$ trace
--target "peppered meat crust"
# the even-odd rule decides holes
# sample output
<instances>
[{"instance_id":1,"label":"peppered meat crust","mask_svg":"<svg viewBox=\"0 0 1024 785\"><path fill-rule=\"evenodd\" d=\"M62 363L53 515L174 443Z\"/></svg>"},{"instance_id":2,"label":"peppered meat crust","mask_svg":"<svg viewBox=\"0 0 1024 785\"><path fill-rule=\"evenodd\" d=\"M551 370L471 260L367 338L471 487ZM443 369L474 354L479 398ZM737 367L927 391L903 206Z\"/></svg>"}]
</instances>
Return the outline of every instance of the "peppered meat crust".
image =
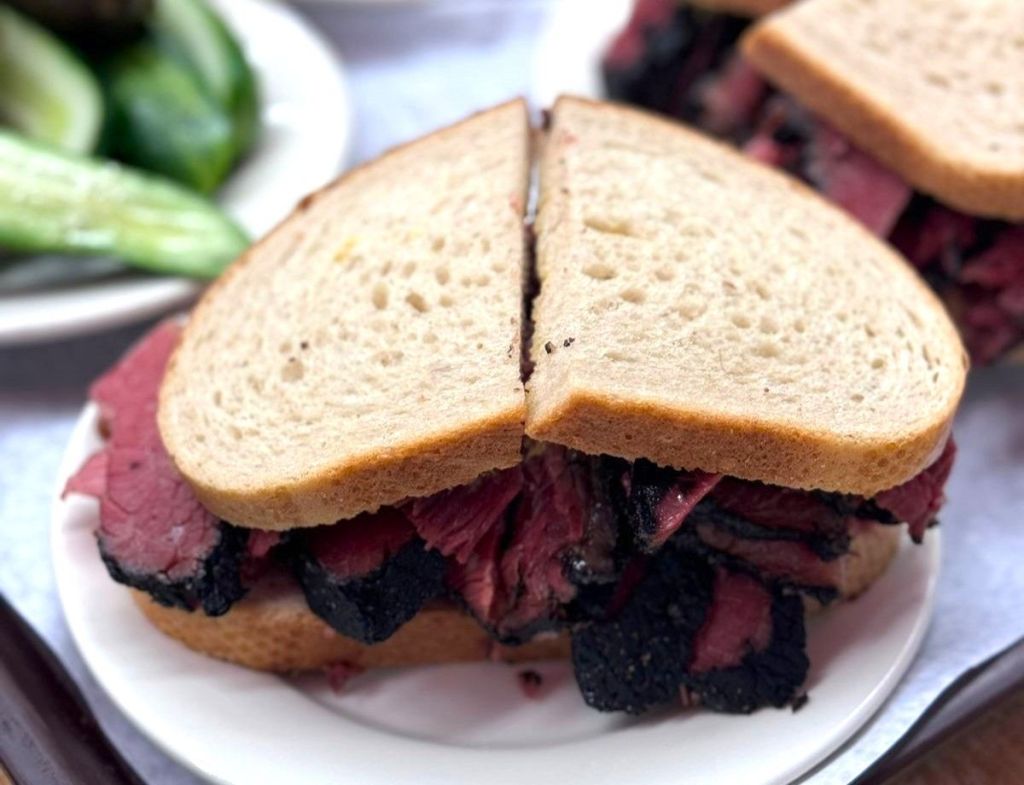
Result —
<instances>
[{"instance_id":1,"label":"peppered meat crust","mask_svg":"<svg viewBox=\"0 0 1024 785\"><path fill-rule=\"evenodd\" d=\"M804 607L799 596L776 584L770 587L772 598L771 612L772 626L771 638L767 647L760 651L749 650L739 665L698 674L683 672L682 684L698 695L702 705L719 712L748 714L767 705L779 708L792 703L807 675L809 663L806 653L806 637Z\"/></svg>"},{"instance_id":2,"label":"peppered meat crust","mask_svg":"<svg viewBox=\"0 0 1024 785\"><path fill-rule=\"evenodd\" d=\"M422 540L415 537L371 572L358 576L338 576L331 572L314 554L298 545L294 557L294 571L311 610L340 633L367 644L378 643L388 638L419 611L427 601L441 594L446 561L440 552L427 550Z\"/></svg>"},{"instance_id":3,"label":"peppered meat crust","mask_svg":"<svg viewBox=\"0 0 1024 785\"><path fill-rule=\"evenodd\" d=\"M134 570L117 559L106 546L102 535L98 540L101 557L109 573L114 580L150 594L154 600L162 605L191 611L201 607L207 615L216 616L226 613L234 603L246 593L242 578L242 570L249 538L249 531L221 521L215 546L200 560L192 573L184 577L171 578L164 573Z\"/></svg>"},{"instance_id":4,"label":"peppered meat crust","mask_svg":"<svg viewBox=\"0 0 1024 785\"><path fill-rule=\"evenodd\" d=\"M712 500L705 499L698 504L691 514L691 522L706 521L736 537L751 540L784 540L806 543L819 558L825 561L831 561L844 555L849 551L850 541L849 531L842 519L837 519L834 526L829 526L810 534L795 529L759 525L742 516L728 512Z\"/></svg>"},{"instance_id":5,"label":"peppered meat crust","mask_svg":"<svg viewBox=\"0 0 1024 785\"><path fill-rule=\"evenodd\" d=\"M578 685L587 704L601 711L621 711L638 714L677 699L687 663L691 657L694 637L704 622L712 599L713 570L705 560L689 552L667 545L651 562L647 573L617 615L612 619L583 626L572 633L572 659Z\"/></svg>"}]
</instances>

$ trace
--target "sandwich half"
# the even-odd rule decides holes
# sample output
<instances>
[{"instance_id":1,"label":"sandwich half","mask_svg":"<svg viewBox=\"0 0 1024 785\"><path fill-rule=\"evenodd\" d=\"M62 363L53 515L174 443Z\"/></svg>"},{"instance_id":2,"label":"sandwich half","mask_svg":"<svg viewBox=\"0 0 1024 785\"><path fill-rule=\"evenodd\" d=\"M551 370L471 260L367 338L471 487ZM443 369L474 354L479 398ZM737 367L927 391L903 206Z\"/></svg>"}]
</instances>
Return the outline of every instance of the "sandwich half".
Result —
<instances>
[{"instance_id":1,"label":"sandwich half","mask_svg":"<svg viewBox=\"0 0 1024 785\"><path fill-rule=\"evenodd\" d=\"M747 151L806 180L895 245L940 293L956 319L974 363L982 365L1024 354L1024 79L1024 7L1014 0L913 0L897 3L808 0L764 19L745 35L744 56L780 93L764 103Z\"/></svg>"},{"instance_id":2,"label":"sandwich half","mask_svg":"<svg viewBox=\"0 0 1024 785\"><path fill-rule=\"evenodd\" d=\"M100 498L99 549L113 578L134 588L142 611L160 629L198 651L255 668L275 670L570 656L584 700L597 709L637 713L684 698L718 710L742 713L799 700L807 674L804 611L859 594L886 568L904 528L918 542L935 519L955 453L949 431L967 371L963 348L939 301L887 246L803 185L673 123L613 105L562 98L542 135L534 243L525 232L529 128L522 103L505 104L384 156L326 188L252 249L207 293L186 324L162 324L92 388L108 441L67 486Z\"/></svg>"}]
</instances>

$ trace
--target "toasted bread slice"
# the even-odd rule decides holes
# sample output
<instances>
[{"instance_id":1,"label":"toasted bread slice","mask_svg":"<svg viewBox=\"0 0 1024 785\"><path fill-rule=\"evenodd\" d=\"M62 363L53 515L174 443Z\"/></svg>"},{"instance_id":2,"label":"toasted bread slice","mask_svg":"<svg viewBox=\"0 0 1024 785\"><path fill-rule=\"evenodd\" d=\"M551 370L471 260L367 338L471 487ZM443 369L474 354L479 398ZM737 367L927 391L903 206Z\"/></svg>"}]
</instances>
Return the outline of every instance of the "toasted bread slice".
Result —
<instances>
[{"instance_id":1,"label":"toasted bread slice","mask_svg":"<svg viewBox=\"0 0 1024 785\"><path fill-rule=\"evenodd\" d=\"M472 618L453 606L435 605L424 609L386 641L370 647L336 633L310 611L295 584L274 575L265 579L244 599L218 618L159 605L143 592L132 591L137 604L148 619L166 635L203 654L258 670L281 672L312 670L342 662L366 668L422 665L497 659L510 662L564 658L570 653L568 636L539 637L521 647L498 646ZM861 594L884 572L898 550L902 527L874 525L865 527L853 537L850 553L840 559L840 597L848 600ZM817 602L808 602L809 610L819 610Z\"/></svg>"},{"instance_id":2,"label":"toasted bread slice","mask_svg":"<svg viewBox=\"0 0 1024 785\"><path fill-rule=\"evenodd\" d=\"M525 243L523 225L529 171L529 123L524 102L516 101L490 110L400 148L354 170L302 202L295 213L251 249L206 293L192 315L162 385L158 419L162 438L175 463L206 508L232 523L270 529L329 523L405 498L439 491L519 461L525 398L520 378L521 277Z\"/></svg>"},{"instance_id":3,"label":"toasted bread slice","mask_svg":"<svg viewBox=\"0 0 1024 785\"><path fill-rule=\"evenodd\" d=\"M1024 220L1024 6L1017 0L907 0L903 2L850 2L846 0L808 0L763 20L744 37L743 52L768 78L829 121L915 187L943 202L971 214L1015 221Z\"/></svg>"},{"instance_id":4,"label":"toasted bread slice","mask_svg":"<svg viewBox=\"0 0 1024 785\"><path fill-rule=\"evenodd\" d=\"M528 383L526 431L534 439L564 444L587 453L649 459L662 465L715 472L792 487L870 495L908 480L929 464L944 446L965 380L967 359L953 325L933 293L895 253L849 217L794 180L676 124L633 109L563 97L557 104L541 161L536 263L542 291L534 304L533 374Z\"/></svg>"},{"instance_id":5,"label":"toasted bread slice","mask_svg":"<svg viewBox=\"0 0 1024 785\"><path fill-rule=\"evenodd\" d=\"M711 11L721 13L726 13L745 17L756 18L781 8L788 4L792 0L687 0L691 5Z\"/></svg>"}]
</instances>

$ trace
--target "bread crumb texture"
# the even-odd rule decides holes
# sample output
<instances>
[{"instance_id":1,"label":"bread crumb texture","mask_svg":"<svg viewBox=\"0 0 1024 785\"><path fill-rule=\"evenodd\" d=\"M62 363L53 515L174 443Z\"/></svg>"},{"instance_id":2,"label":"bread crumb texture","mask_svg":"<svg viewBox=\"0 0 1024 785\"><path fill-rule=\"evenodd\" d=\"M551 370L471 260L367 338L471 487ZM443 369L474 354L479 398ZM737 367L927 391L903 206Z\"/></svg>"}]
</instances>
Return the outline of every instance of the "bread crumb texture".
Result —
<instances>
[{"instance_id":1,"label":"bread crumb texture","mask_svg":"<svg viewBox=\"0 0 1024 785\"><path fill-rule=\"evenodd\" d=\"M943 443L964 384L966 359L956 331L936 298L901 259L852 220L795 181L679 126L631 109L564 98L557 105L541 168L537 260L541 291L534 308L533 375L528 386L528 434L591 452L649 458L665 465L713 471L795 487L814 487L869 495L910 478L935 457Z\"/></svg>"},{"instance_id":2,"label":"bread crumb texture","mask_svg":"<svg viewBox=\"0 0 1024 785\"><path fill-rule=\"evenodd\" d=\"M302 202L293 215L246 253L204 297L191 317L162 387L159 417L162 436L176 464L208 508L234 523L270 528L327 523L410 496L435 492L518 460L524 404L519 365L522 260L524 255L523 215L528 175L528 120L523 102L510 102L410 144L354 170Z\"/></svg>"},{"instance_id":3,"label":"bread crumb texture","mask_svg":"<svg viewBox=\"0 0 1024 785\"><path fill-rule=\"evenodd\" d=\"M1024 221L1024 2L1012 0L812 0L798 3L760 22L743 40L744 52L770 79L831 122L916 187L946 203L975 215Z\"/></svg>"}]
</instances>

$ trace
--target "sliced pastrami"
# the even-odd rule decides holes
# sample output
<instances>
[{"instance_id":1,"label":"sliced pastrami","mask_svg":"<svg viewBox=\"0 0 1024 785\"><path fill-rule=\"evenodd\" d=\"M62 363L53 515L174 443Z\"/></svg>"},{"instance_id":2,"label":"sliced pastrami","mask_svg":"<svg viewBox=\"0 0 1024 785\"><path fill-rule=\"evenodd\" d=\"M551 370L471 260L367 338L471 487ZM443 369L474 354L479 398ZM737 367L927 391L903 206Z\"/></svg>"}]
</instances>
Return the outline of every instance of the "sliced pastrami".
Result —
<instances>
[{"instance_id":1,"label":"sliced pastrami","mask_svg":"<svg viewBox=\"0 0 1024 785\"><path fill-rule=\"evenodd\" d=\"M171 461L161 441L156 423L157 397L165 366L179 338L180 326L174 322L164 322L147 335L117 365L94 384L90 393L100 407L102 420L108 439L101 453L89 460L79 473L69 480L66 491L96 494L100 502L100 520L97 535L100 553L113 579L145 591L162 604L192 610L200 606L209 615L221 615L246 592L240 575L249 534L218 519L202 507Z\"/></svg>"},{"instance_id":2,"label":"sliced pastrami","mask_svg":"<svg viewBox=\"0 0 1024 785\"><path fill-rule=\"evenodd\" d=\"M637 0L628 24L612 43L604 57L603 70L606 89L611 98L631 103L707 127L715 133L732 136L738 132L753 113L761 96L754 80L734 63L735 44L750 20L721 13L712 13L670 0Z\"/></svg>"},{"instance_id":3,"label":"sliced pastrami","mask_svg":"<svg viewBox=\"0 0 1024 785\"><path fill-rule=\"evenodd\" d=\"M676 11L674 0L637 0L633 7L631 16L626 26L611 43L604 60L606 67L620 69L635 68L645 56L646 41L655 31L667 28L671 23Z\"/></svg>"},{"instance_id":4,"label":"sliced pastrami","mask_svg":"<svg viewBox=\"0 0 1024 785\"><path fill-rule=\"evenodd\" d=\"M926 469L904 484L878 494L873 500L878 506L892 513L898 521L904 522L908 525L911 537L916 542L921 542L928 527L934 524L937 514L945 499L944 487L952 468L956 452L955 442L950 438L939 458Z\"/></svg>"},{"instance_id":5,"label":"sliced pastrami","mask_svg":"<svg viewBox=\"0 0 1024 785\"><path fill-rule=\"evenodd\" d=\"M959 276L962 287L959 306L966 343L974 360L980 364L993 362L1024 340L1024 226L1003 226L995 231L995 236L990 246L963 261Z\"/></svg>"},{"instance_id":6,"label":"sliced pastrami","mask_svg":"<svg viewBox=\"0 0 1024 785\"><path fill-rule=\"evenodd\" d=\"M989 289L1007 291L1024 288L1024 226L1008 226L1001 231L997 232L990 246L964 262L959 279L966 284L972 284Z\"/></svg>"},{"instance_id":7,"label":"sliced pastrami","mask_svg":"<svg viewBox=\"0 0 1024 785\"><path fill-rule=\"evenodd\" d=\"M614 550L616 546L615 520L605 490L594 487L594 460L558 446L549 445L534 449L522 463L522 491L508 505L485 536L481 538L467 560L452 559L448 567L447 582L474 615L499 641L509 644L522 643L538 631L560 625L571 613L570 605L577 597L578 585L615 580Z\"/></svg>"},{"instance_id":8,"label":"sliced pastrami","mask_svg":"<svg viewBox=\"0 0 1024 785\"><path fill-rule=\"evenodd\" d=\"M496 628L503 600L500 569L501 547L505 532L504 523L493 527L478 543L474 551L464 563L450 558L446 567L445 584L456 597L460 599L470 613L484 626L491 630Z\"/></svg>"},{"instance_id":9,"label":"sliced pastrami","mask_svg":"<svg viewBox=\"0 0 1024 785\"><path fill-rule=\"evenodd\" d=\"M962 264L965 250L971 248L977 242L978 220L925 199L918 198L904 214L891 235L890 241L914 266L923 271L936 264L944 273L953 276L957 275Z\"/></svg>"},{"instance_id":10,"label":"sliced pastrami","mask_svg":"<svg viewBox=\"0 0 1024 785\"><path fill-rule=\"evenodd\" d=\"M734 137L740 132L751 127L770 89L760 73L738 52L733 52L717 72L709 74L700 81L698 89L702 110L697 122L698 127L710 134L722 137Z\"/></svg>"},{"instance_id":11,"label":"sliced pastrami","mask_svg":"<svg viewBox=\"0 0 1024 785\"><path fill-rule=\"evenodd\" d=\"M93 383L90 389L90 397L100 408L101 419L110 444L116 446L122 443L131 446L148 442L152 434L158 433L156 417L159 390L167 363L180 338L182 327L176 320L168 320L159 324L147 334L110 370Z\"/></svg>"},{"instance_id":12,"label":"sliced pastrami","mask_svg":"<svg viewBox=\"0 0 1024 785\"><path fill-rule=\"evenodd\" d=\"M725 510L713 500L705 500L695 510L690 519L690 529L710 525L724 534L753 542L763 542L787 541L804 545L818 558L824 561L832 561L848 552L850 539L847 521L838 517L832 530L827 532L806 532L780 525L755 523L747 518Z\"/></svg>"},{"instance_id":13,"label":"sliced pastrami","mask_svg":"<svg viewBox=\"0 0 1024 785\"><path fill-rule=\"evenodd\" d=\"M734 564L714 566L704 557L673 542L648 563L646 572L616 615L609 621L582 626L572 632L572 654L578 682L586 702L598 709L638 713L679 698L681 687L698 696L702 704L718 711L746 713L765 706L782 706L795 700L808 672L802 600Z\"/></svg>"},{"instance_id":14,"label":"sliced pastrami","mask_svg":"<svg viewBox=\"0 0 1024 785\"><path fill-rule=\"evenodd\" d=\"M742 143L743 152L750 157L765 164L779 168L799 177L805 177L804 171L807 158L807 148L814 133L816 124L812 117L793 101L784 95L772 94L764 103L749 136Z\"/></svg>"},{"instance_id":15,"label":"sliced pastrami","mask_svg":"<svg viewBox=\"0 0 1024 785\"><path fill-rule=\"evenodd\" d=\"M721 475L698 472L681 472L677 470L661 468L646 460L639 460L634 463L630 477L629 501L631 516L631 523L638 546L642 551L653 552L660 548L679 528L693 508L710 492L721 479Z\"/></svg>"},{"instance_id":16,"label":"sliced pastrami","mask_svg":"<svg viewBox=\"0 0 1024 785\"><path fill-rule=\"evenodd\" d=\"M587 467L576 454L562 448L548 447L523 462L525 489L506 537L499 564L501 592L490 624L502 641L525 640L537 631L557 621L559 608L574 598L576 589L566 574L566 559L572 548L582 542L586 530L590 507Z\"/></svg>"},{"instance_id":17,"label":"sliced pastrami","mask_svg":"<svg viewBox=\"0 0 1024 785\"><path fill-rule=\"evenodd\" d=\"M678 699L686 667L692 658L695 637L704 624L711 604L714 571L704 558L669 545L649 562L646 572L614 618L581 626L573 630L571 647L575 676L584 700L591 706L602 711L622 711L636 715Z\"/></svg>"},{"instance_id":18,"label":"sliced pastrami","mask_svg":"<svg viewBox=\"0 0 1024 785\"><path fill-rule=\"evenodd\" d=\"M345 522L304 532L294 538L294 570L311 610L342 634L368 644L384 641L419 611L426 602L439 594L443 586L445 559L438 551L429 551L405 516L395 508L384 508L378 513L361 515Z\"/></svg>"},{"instance_id":19,"label":"sliced pastrami","mask_svg":"<svg viewBox=\"0 0 1024 785\"><path fill-rule=\"evenodd\" d=\"M760 526L788 529L805 534L813 535L821 532L823 521L830 527L834 519L843 517L813 492L726 477L715 488L711 498L717 506Z\"/></svg>"},{"instance_id":20,"label":"sliced pastrami","mask_svg":"<svg viewBox=\"0 0 1024 785\"><path fill-rule=\"evenodd\" d=\"M223 522L203 508L176 469L159 443L129 448L122 443L110 447L106 490L100 501L100 524L97 535L101 556L114 580L148 592L158 603L190 610L200 607L209 615L222 615L246 592L240 575L249 536L247 531Z\"/></svg>"},{"instance_id":21,"label":"sliced pastrami","mask_svg":"<svg viewBox=\"0 0 1024 785\"><path fill-rule=\"evenodd\" d=\"M699 675L710 671L734 667L741 663L748 652L760 652L766 648L772 638L771 612L772 600L771 593L763 583L752 576L719 566L715 571L713 599L707 619L695 637L692 659L687 669L690 674Z\"/></svg>"},{"instance_id":22,"label":"sliced pastrami","mask_svg":"<svg viewBox=\"0 0 1024 785\"><path fill-rule=\"evenodd\" d=\"M841 562L822 560L807 543L800 541L778 540L759 540L736 536L713 524L706 522L696 522L694 530L702 546L741 561L762 576L799 588L825 601L834 600L840 576Z\"/></svg>"},{"instance_id":23,"label":"sliced pastrami","mask_svg":"<svg viewBox=\"0 0 1024 785\"><path fill-rule=\"evenodd\" d=\"M909 205L913 192L909 185L900 177L854 145L844 136L827 123L818 122L814 130L808 148L805 175L825 196L856 218L877 236L886 237L896 225L900 216Z\"/></svg>"},{"instance_id":24,"label":"sliced pastrami","mask_svg":"<svg viewBox=\"0 0 1024 785\"><path fill-rule=\"evenodd\" d=\"M835 507L816 493L730 478L725 478L715 489L710 498L702 502L695 514L696 518L713 524L734 536L757 540L790 540L803 542L820 558L827 561L845 554L849 549L848 512Z\"/></svg>"},{"instance_id":25,"label":"sliced pastrami","mask_svg":"<svg viewBox=\"0 0 1024 785\"><path fill-rule=\"evenodd\" d=\"M243 584L250 586L270 570L274 563L274 559L281 545L287 541L288 534L274 531L250 529L246 547L245 557L241 569Z\"/></svg>"},{"instance_id":26,"label":"sliced pastrami","mask_svg":"<svg viewBox=\"0 0 1024 785\"><path fill-rule=\"evenodd\" d=\"M751 575L719 565L715 571L712 602L704 624L695 636L692 657L682 679L684 686L699 697L702 705L717 711L736 713L748 713L766 706L780 707L791 703L797 698L808 672L803 604L798 596L787 594L779 587L771 587Z\"/></svg>"},{"instance_id":27,"label":"sliced pastrami","mask_svg":"<svg viewBox=\"0 0 1024 785\"><path fill-rule=\"evenodd\" d=\"M93 497L100 499L106 491L109 455L105 449L93 454L77 472L69 478L62 494L62 499L72 492Z\"/></svg>"},{"instance_id":28,"label":"sliced pastrami","mask_svg":"<svg viewBox=\"0 0 1024 785\"><path fill-rule=\"evenodd\" d=\"M523 488L523 474L520 466L490 473L468 484L412 501L403 506L403 510L427 545L463 563L467 561L481 540L503 519L509 506Z\"/></svg>"},{"instance_id":29,"label":"sliced pastrami","mask_svg":"<svg viewBox=\"0 0 1024 785\"><path fill-rule=\"evenodd\" d=\"M631 536L626 525L629 514L627 499L630 464L625 460L603 456L595 458L574 454L588 469L589 508L581 541L571 546L563 556L565 575L575 588L575 597L561 609L563 620L570 623L604 618L622 581L623 571L635 556L630 550Z\"/></svg>"}]
</instances>

